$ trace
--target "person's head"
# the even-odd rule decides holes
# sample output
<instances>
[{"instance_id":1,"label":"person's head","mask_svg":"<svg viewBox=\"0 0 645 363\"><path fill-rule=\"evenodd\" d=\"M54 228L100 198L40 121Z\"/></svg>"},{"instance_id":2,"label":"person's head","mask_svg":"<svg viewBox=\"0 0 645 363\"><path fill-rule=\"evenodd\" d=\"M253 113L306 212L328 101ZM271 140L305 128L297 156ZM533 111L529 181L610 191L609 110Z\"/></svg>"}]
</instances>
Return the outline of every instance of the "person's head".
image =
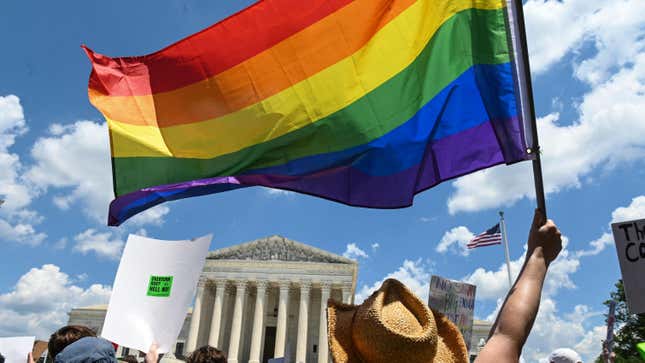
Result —
<instances>
[{"instance_id":1,"label":"person's head","mask_svg":"<svg viewBox=\"0 0 645 363\"><path fill-rule=\"evenodd\" d=\"M54 359L54 363L117 363L114 346L108 341L102 338L94 337L84 337L70 344L57 354Z\"/></svg>"},{"instance_id":2,"label":"person's head","mask_svg":"<svg viewBox=\"0 0 645 363\"><path fill-rule=\"evenodd\" d=\"M582 363L582 360L579 354L573 350L568 348L560 348L553 351L549 356L549 363Z\"/></svg>"},{"instance_id":3,"label":"person's head","mask_svg":"<svg viewBox=\"0 0 645 363\"><path fill-rule=\"evenodd\" d=\"M5 358L0 352L0 363L4 363L5 362Z\"/></svg>"},{"instance_id":4,"label":"person's head","mask_svg":"<svg viewBox=\"0 0 645 363\"><path fill-rule=\"evenodd\" d=\"M186 363L227 363L227 358L225 353L213 347L209 346L204 346L199 348L192 352L186 360Z\"/></svg>"},{"instance_id":5,"label":"person's head","mask_svg":"<svg viewBox=\"0 0 645 363\"><path fill-rule=\"evenodd\" d=\"M59 329L50 336L48 347L49 355L54 359L58 353L60 353L64 348L80 339L84 337L95 337L96 333L91 329L85 326L77 325L70 325Z\"/></svg>"}]
</instances>

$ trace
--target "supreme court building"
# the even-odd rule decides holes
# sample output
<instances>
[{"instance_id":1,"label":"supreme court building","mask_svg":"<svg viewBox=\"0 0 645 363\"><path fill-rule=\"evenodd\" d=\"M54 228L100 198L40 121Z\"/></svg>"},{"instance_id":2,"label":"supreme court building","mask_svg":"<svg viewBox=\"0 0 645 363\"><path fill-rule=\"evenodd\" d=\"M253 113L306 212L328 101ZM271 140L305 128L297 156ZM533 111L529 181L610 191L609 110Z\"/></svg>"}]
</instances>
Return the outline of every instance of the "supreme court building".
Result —
<instances>
[{"instance_id":1,"label":"supreme court building","mask_svg":"<svg viewBox=\"0 0 645 363\"><path fill-rule=\"evenodd\" d=\"M196 347L208 344L227 351L229 362L259 363L275 357L285 357L287 362L329 362L326 326L326 302L330 297L350 303L354 295L358 267L355 261L278 236L266 238L211 252L207 258L199 284L187 335L186 350L191 351Z\"/></svg>"}]
</instances>

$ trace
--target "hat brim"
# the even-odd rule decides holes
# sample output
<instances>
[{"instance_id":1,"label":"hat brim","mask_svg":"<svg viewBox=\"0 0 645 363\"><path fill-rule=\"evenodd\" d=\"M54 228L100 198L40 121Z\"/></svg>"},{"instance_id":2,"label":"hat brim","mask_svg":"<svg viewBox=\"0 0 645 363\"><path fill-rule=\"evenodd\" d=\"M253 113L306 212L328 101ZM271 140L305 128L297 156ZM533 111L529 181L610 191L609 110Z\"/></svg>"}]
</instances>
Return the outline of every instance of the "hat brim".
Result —
<instances>
[{"instance_id":1,"label":"hat brim","mask_svg":"<svg viewBox=\"0 0 645 363\"><path fill-rule=\"evenodd\" d=\"M330 354L334 363L370 363L368 362L363 362L354 346L352 336L352 327L354 316L359 306L344 304L331 299L328 302L327 314L328 324L329 348ZM437 351L433 362L417 362L420 363L433 363L437 362L446 363L469 363L468 352L464 340L460 331L446 316L432 309L431 310L434 316L437 327L438 339Z\"/></svg>"}]
</instances>

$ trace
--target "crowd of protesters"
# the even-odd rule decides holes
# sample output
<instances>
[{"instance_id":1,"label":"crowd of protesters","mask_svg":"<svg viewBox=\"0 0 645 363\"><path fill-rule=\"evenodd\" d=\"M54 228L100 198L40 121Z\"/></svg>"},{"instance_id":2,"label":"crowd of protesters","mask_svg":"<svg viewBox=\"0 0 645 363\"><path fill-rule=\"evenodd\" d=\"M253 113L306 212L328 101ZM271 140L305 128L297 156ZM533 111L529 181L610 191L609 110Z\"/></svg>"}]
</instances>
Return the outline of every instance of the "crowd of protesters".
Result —
<instances>
[{"instance_id":1,"label":"crowd of protesters","mask_svg":"<svg viewBox=\"0 0 645 363\"><path fill-rule=\"evenodd\" d=\"M328 331L331 356L335 363L390 363L394 362L447 363L468 363L469 358L465 343L456 326L442 315L430 309L403 284L393 279L387 279L384 284L360 305L348 305L329 300L328 305ZM495 363L518 362L538 311L541 293L549 265L556 259L562 248L561 234L554 223L537 210L529 234L526 257L518 278L506 297L491 331L488 341L476 358L477 363ZM54 363L116 363L115 346L107 340L97 337L95 331L83 326L65 326L52 334L48 344L48 353ZM227 358L225 353L211 346L204 346L193 351L186 359L186 363L226 363ZM563 348L552 352L548 359L550 363L582 363L580 356L574 350ZM157 363L160 359L156 345L152 345L144 358L144 363ZM130 363L138 362L133 355L120 360ZM30 354L28 363L34 363ZM0 358L0 363L4 363L4 358Z\"/></svg>"},{"instance_id":2,"label":"crowd of protesters","mask_svg":"<svg viewBox=\"0 0 645 363\"><path fill-rule=\"evenodd\" d=\"M55 363L116 363L116 346L112 343L102 338L96 336L95 332L91 329L87 327L79 325L68 325L58 330L51 335L48 345L48 354ZM192 352L186 359L186 363L227 363L227 358L225 353L213 347L207 346L203 346ZM153 344L145 356L144 363L158 363L160 359L159 355L157 351L157 346ZM135 356L129 355L118 360L129 363L139 363ZM34 363L34 360L30 352L28 359L28 363ZM5 363L3 358L0 363Z\"/></svg>"}]
</instances>

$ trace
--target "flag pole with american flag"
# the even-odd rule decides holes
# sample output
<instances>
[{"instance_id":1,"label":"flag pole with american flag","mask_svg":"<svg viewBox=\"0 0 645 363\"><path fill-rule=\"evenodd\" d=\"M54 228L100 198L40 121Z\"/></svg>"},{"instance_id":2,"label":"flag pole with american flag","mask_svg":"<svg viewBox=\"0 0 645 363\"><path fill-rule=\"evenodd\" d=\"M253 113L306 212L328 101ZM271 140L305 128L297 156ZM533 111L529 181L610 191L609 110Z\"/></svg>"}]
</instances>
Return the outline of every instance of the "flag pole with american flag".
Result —
<instances>
[{"instance_id":1,"label":"flag pole with american flag","mask_svg":"<svg viewBox=\"0 0 645 363\"><path fill-rule=\"evenodd\" d=\"M509 285L509 290L512 286L512 279L510 265L510 257L504 217L504 212L500 210L500 222L492 227L476 236L467 244L467 248L472 249L474 248L495 245L504 243L505 249L505 253L508 277Z\"/></svg>"}]
</instances>

